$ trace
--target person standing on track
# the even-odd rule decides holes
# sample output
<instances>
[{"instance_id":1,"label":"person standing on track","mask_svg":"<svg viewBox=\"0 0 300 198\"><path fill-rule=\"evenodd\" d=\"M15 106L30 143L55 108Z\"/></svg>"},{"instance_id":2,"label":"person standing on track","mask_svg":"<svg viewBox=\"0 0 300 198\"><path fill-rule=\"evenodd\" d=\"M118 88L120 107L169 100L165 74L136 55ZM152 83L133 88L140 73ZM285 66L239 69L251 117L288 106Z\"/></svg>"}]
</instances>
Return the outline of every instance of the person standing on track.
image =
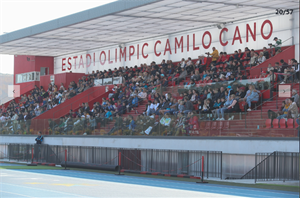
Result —
<instances>
[{"instance_id":1,"label":"person standing on track","mask_svg":"<svg viewBox=\"0 0 300 198\"><path fill-rule=\"evenodd\" d=\"M41 131L38 132L38 137L35 139L36 143L34 146L34 149L35 159L38 161L40 153L41 153L41 145L44 139L41 133Z\"/></svg>"},{"instance_id":2,"label":"person standing on track","mask_svg":"<svg viewBox=\"0 0 300 198\"><path fill-rule=\"evenodd\" d=\"M38 144L42 144L42 143L44 139L42 135L41 136L41 131L38 132L38 136L35 140L37 145Z\"/></svg>"}]
</instances>

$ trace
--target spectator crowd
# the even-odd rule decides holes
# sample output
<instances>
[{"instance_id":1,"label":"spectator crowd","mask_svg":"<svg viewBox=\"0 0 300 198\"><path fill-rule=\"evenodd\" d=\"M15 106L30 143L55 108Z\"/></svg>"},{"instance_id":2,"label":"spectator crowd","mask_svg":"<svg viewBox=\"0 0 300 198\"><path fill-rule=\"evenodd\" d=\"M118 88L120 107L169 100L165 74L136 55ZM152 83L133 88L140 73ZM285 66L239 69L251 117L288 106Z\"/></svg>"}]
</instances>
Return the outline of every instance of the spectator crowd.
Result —
<instances>
[{"instance_id":1,"label":"spectator crowd","mask_svg":"<svg viewBox=\"0 0 300 198\"><path fill-rule=\"evenodd\" d=\"M49 119L49 130L67 134L71 131L77 134L84 129L95 129L99 124L104 127L115 118L115 124L106 134L113 134L121 130L123 134L132 134L137 133L148 134L157 127L165 129L167 135L189 134L189 129L195 122L195 114L200 115L200 119L225 120L224 113L241 112L241 104L250 112L253 108L253 104L259 101L260 93L254 85L233 87L229 86L222 86L218 88L208 88L200 92L195 88L197 83L220 83L230 81L243 80L249 78L249 70L271 57L266 47L259 53L246 47L244 52L240 49L229 55L225 52L219 52L213 47L213 53L208 53L212 58L211 64L206 56L200 55L196 61L182 59L177 65L170 60L163 60L159 65L153 62L149 65L145 64L133 67L123 67L101 71L97 71L78 79L78 83L73 81L67 88L62 83L59 88L55 85L49 84L48 88L36 87L27 95L22 96L18 103L13 100L7 107L0 110L0 123L13 133L18 130L24 130L24 133L30 133L30 125L31 119L51 109L93 86L95 80L106 78L121 77L123 83L115 86L108 98L103 98L101 103L96 101L91 108L88 103L83 103L77 111L71 109L68 115L60 118L58 122ZM266 71L262 72L260 78L270 77L274 80L281 83L298 82L299 68L298 62L294 58L290 66L283 60L273 66L269 65ZM179 97L172 96L172 93L161 94L164 87L179 85L183 85L188 89ZM147 105L143 112L139 112L137 108L142 101L146 101ZM287 113L278 112L279 117L297 115L294 111ZM130 114L124 118L120 116L135 110L136 118ZM299 105L299 96L288 101ZM155 121L155 116L160 116L159 122ZM232 115L229 120L235 119ZM171 126L176 128L171 131Z\"/></svg>"}]
</instances>

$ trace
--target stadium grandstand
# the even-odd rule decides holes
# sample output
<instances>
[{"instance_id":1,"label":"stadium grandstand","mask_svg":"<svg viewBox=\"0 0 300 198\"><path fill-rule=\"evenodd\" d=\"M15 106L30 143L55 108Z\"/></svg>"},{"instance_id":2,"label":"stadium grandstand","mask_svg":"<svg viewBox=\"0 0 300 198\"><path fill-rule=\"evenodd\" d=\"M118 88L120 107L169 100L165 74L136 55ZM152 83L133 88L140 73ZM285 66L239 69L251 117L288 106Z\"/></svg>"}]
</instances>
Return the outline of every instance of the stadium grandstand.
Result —
<instances>
[{"instance_id":1,"label":"stadium grandstand","mask_svg":"<svg viewBox=\"0 0 300 198\"><path fill-rule=\"evenodd\" d=\"M299 152L299 93L300 89L299 60L299 2L292 0L263 2L258 0L239 1L235 0L146 0L140 1L120 0L115 2L6 34L0 36L0 53L14 55L14 90L20 90L20 94L0 105L0 133L2 137L0 144L32 144L32 139L40 131L45 139L45 144L67 146L126 148L130 151L138 149L152 149L220 151L224 155L220 159L221 172L218 172L221 178L234 178L249 177L248 171L258 166L257 153L266 153L262 161L268 159L268 153L279 151L290 153ZM127 159L138 156L141 164L148 157L143 150L136 155L123 153ZM124 169L135 170L132 165L123 165ZM156 172L151 170L139 167L139 171ZM218 162L212 160L207 168ZM299 173L299 169L291 168Z\"/></svg>"}]
</instances>

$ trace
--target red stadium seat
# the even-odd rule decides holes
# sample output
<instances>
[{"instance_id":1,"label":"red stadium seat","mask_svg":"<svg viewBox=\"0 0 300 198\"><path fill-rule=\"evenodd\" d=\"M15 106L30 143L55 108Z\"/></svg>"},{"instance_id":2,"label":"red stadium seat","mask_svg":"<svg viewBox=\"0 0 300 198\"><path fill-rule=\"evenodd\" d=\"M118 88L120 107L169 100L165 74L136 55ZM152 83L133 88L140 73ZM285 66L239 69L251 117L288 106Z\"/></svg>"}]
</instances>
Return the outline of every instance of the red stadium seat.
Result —
<instances>
[{"instance_id":1,"label":"red stadium seat","mask_svg":"<svg viewBox=\"0 0 300 198\"><path fill-rule=\"evenodd\" d=\"M286 120L284 119L280 119L279 125L280 123L280 128L286 128Z\"/></svg>"},{"instance_id":2,"label":"red stadium seat","mask_svg":"<svg viewBox=\"0 0 300 198\"><path fill-rule=\"evenodd\" d=\"M287 122L287 128L294 128L294 120L292 119L288 119Z\"/></svg>"},{"instance_id":3,"label":"red stadium seat","mask_svg":"<svg viewBox=\"0 0 300 198\"><path fill-rule=\"evenodd\" d=\"M279 125L279 120L278 119L274 119L272 125L273 123L273 128L279 129L277 128L279 128L278 123Z\"/></svg>"},{"instance_id":4,"label":"red stadium seat","mask_svg":"<svg viewBox=\"0 0 300 198\"><path fill-rule=\"evenodd\" d=\"M271 124L272 120L271 119L267 119L265 125L266 123L266 128L271 128Z\"/></svg>"},{"instance_id":5,"label":"red stadium seat","mask_svg":"<svg viewBox=\"0 0 300 198\"><path fill-rule=\"evenodd\" d=\"M205 130L210 130L211 124L211 122L206 122L205 126Z\"/></svg>"},{"instance_id":6,"label":"red stadium seat","mask_svg":"<svg viewBox=\"0 0 300 198\"><path fill-rule=\"evenodd\" d=\"M198 106L199 105L195 104L193 106L195 111L196 109L197 111Z\"/></svg>"},{"instance_id":7,"label":"red stadium seat","mask_svg":"<svg viewBox=\"0 0 300 198\"><path fill-rule=\"evenodd\" d=\"M224 122L223 121L221 121L219 122L218 123L217 129L219 130L223 130L222 129L224 125Z\"/></svg>"},{"instance_id":8,"label":"red stadium seat","mask_svg":"<svg viewBox=\"0 0 300 198\"><path fill-rule=\"evenodd\" d=\"M212 128L212 130L216 130L217 128L217 122L212 122L211 130Z\"/></svg>"},{"instance_id":9,"label":"red stadium seat","mask_svg":"<svg viewBox=\"0 0 300 198\"><path fill-rule=\"evenodd\" d=\"M189 124L192 125L193 125L193 129L195 130L199 130L200 128L198 120L198 118L199 117L195 116L191 119L190 118Z\"/></svg>"},{"instance_id":10,"label":"red stadium seat","mask_svg":"<svg viewBox=\"0 0 300 198\"><path fill-rule=\"evenodd\" d=\"M295 123L295 128L297 128L299 126L297 122L296 123L296 119L294 123Z\"/></svg>"},{"instance_id":11,"label":"red stadium seat","mask_svg":"<svg viewBox=\"0 0 300 198\"><path fill-rule=\"evenodd\" d=\"M228 121L224 121L224 125L223 129L229 129L230 128L229 125L230 127L230 122Z\"/></svg>"},{"instance_id":12,"label":"red stadium seat","mask_svg":"<svg viewBox=\"0 0 300 198\"><path fill-rule=\"evenodd\" d=\"M245 107L246 103L245 101L241 101L240 103L239 101L239 106L241 111L244 112L245 111Z\"/></svg>"}]
</instances>

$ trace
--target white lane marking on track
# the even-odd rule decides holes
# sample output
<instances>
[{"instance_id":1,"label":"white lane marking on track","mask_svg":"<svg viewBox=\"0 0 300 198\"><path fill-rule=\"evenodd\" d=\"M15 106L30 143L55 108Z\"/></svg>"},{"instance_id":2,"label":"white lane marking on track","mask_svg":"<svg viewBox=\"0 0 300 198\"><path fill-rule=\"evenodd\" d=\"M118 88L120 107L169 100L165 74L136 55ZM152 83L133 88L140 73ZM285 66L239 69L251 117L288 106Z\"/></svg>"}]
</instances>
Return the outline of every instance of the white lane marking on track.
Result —
<instances>
[{"instance_id":1,"label":"white lane marking on track","mask_svg":"<svg viewBox=\"0 0 300 198\"><path fill-rule=\"evenodd\" d=\"M52 192L57 193L69 195L71 195L75 197L85 197L87 196L83 196L67 193L66 193L58 191L43 189L42 189L30 187L19 185L4 183L1 184L4 185L2 184L7 185L8 185L20 187L32 189L37 190L37 189L40 190Z\"/></svg>"},{"instance_id":2,"label":"white lane marking on track","mask_svg":"<svg viewBox=\"0 0 300 198\"><path fill-rule=\"evenodd\" d=\"M37 198L35 197L29 196L16 193L9 192L0 190L0 192L9 193L7 194L12 194L16 195L21 196L32 198Z\"/></svg>"}]
</instances>

